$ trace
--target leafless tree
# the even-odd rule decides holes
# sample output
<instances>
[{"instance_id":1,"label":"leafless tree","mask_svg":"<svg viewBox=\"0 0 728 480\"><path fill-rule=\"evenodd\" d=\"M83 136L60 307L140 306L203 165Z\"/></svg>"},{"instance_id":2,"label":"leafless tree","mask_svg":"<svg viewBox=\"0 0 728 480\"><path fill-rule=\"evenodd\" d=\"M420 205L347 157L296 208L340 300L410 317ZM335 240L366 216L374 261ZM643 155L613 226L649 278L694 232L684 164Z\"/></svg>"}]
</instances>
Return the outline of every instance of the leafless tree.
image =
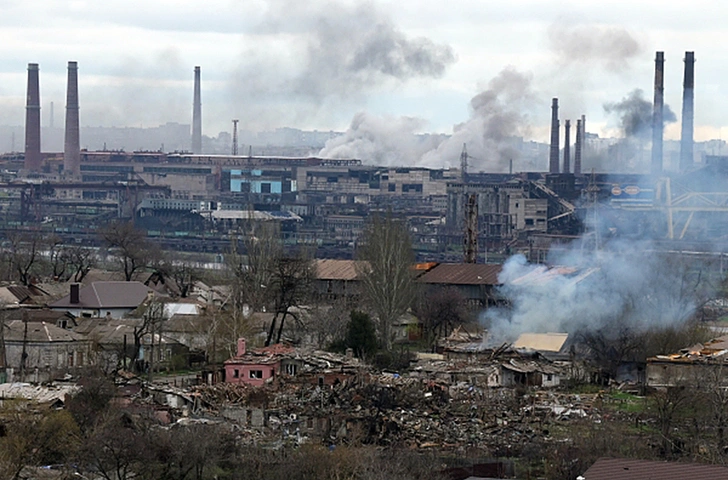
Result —
<instances>
[{"instance_id":1,"label":"leafless tree","mask_svg":"<svg viewBox=\"0 0 728 480\"><path fill-rule=\"evenodd\" d=\"M423 324L423 333L430 347L434 346L438 338L445 337L457 326L467 322L466 299L456 288L446 288L421 292L417 301L413 306L413 312Z\"/></svg>"},{"instance_id":2,"label":"leafless tree","mask_svg":"<svg viewBox=\"0 0 728 480\"><path fill-rule=\"evenodd\" d=\"M15 274L15 278L24 285L29 285L33 277L34 270L38 267L41 259L41 253L44 247L44 241L41 235L16 232L8 235L8 239L10 243L9 250L9 258L11 267Z\"/></svg>"},{"instance_id":3,"label":"leafless tree","mask_svg":"<svg viewBox=\"0 0 728 480\"><path fill-rule=\"evenodd\" d=\"M365 261L359 269L365 300L377 319L381 346L391 351L392 341L392 326L396 319L407 311L415 294L415 285L412 267L414 260L410 236L405 224L387 215L386 217L374 216L367 225L364 232L362 245L359 254L361 260Z\"/></svg>"},{"instance_id":4,"label":"leafless tree","mask_svg":"<svg viewBox=\"0 0 728 480\"><path fill-rule=\"evenodd\" d=\"M238 239L233 239L230 251L226 257L226 263L229 271L232 275L233 294L232 298L233 308L240 311L245 304L255 311L260 311L269 305L271 301L271 296L268 290L275 264L283 255L278 226L272 222L253 222L241 232L245 255L240 252Z\"/></svg>"},{"instance_id":5,"label":"leafless tree","mask_svg":"<svg viewBox=\"0 0 728 480\"><path fill-rule=\"evenodd\" d=\"M190 263L169 258L165 258L157 265L157 270L163 278L166 283L168 281L173 283L175 294L183 298L188 297L195 283L203 278L200 270Z\"/></svg>"},{"instance_id":6,"label":"leafless tree","mask_svg":"<svg viewBox=\"0 0 728 480\"><path fill-rule=\"evenodd\" d=\"M299 324L301 320L300 316L291 310L295 307L301 306L310 295L313 277L313 266L311 261L305 253L292 257L281 257L273 264L268 289L272 299L274 316L270 325L265 345L280 342L287 317L291 317ZM277 326L277 334L274 332Z\"/></svg>"},{"instance_id":7,"label":"leafless tree","mask_svg":"<svg viewBox=\"0 0 728 480\"><path fill-rule=\"evenodd\" d=\"M121 269L124 275L126 281L132 281L138 272L148 267L160 259L158 248L147 239L144 232L134 227L133 223L127 222L116 222L109 225L101 231L101 236L107 247L111 249L116 255Z\"/></svg>"}]
</instances>

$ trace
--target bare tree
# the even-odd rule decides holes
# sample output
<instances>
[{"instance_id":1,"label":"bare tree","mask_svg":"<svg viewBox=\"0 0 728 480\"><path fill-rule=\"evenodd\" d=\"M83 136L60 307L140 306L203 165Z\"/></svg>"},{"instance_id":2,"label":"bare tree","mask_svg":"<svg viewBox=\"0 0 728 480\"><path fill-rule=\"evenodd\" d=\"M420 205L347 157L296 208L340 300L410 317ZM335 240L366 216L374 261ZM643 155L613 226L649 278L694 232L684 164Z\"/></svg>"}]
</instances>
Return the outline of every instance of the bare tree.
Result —
<instances>
[{"instance_id":1,"label":"bare tree","mask_svg":"<svg viewBox=\"0 0 728 480\"><path fill-rule=\"evenodd\" d=\"M283 253L277 225L271 222L258 222L251 224L242 231L242 239L245 250L245 255L240 253L238 239L234 239L226 259L228 270L233 275L233 307L237 310L241 310L243 305L247 305L255 311L260 311L271 303L271 296L267 289L270 283L274 266Z\"/></svg>"},{"instance_id":2,"label":"bare tree","mask_svg":"<svg viewBox=\"0 0 728 480\"><path fill-rule=\"evenodd\" d=\"M396 319L407 311L415 293L415 285L412 267L414 260L410 236L404 223L394 219L389 215L383 218L376 216L369 222L364 231L363 244L359 253L360 258L365 261L359 272L362 283L364 297L377 319L381 346L391 351L392 341L392 325Z\"/></svg>"},{"instance_id":3,"label":"bare tree","mask_svg":"<svg viewBox=\"0 0 728 480\"><path fill-rule=\"evenodd\" d=\"M455 327L467 321L466 299L457 289L452 288L423 291L413 307L413 312L422 323L424 335L429 347L433 347L439 338L448 336Z\"/></svg>"},{"instance_id":4,"label":"bare tree","mask_svg":"<svg viewBox=\"0 0 728 480\"><path fill-rule=\"evenodd\" d=\"M299 315L291 310L300 305L310 296L313 277L313 266L311 260L303 253L294 257L286 257L278 258L273 267L270 277L269 293L273 298L274 317L271 322L265 345L270 345L275 337L275 344L280 342L287 317L291 316L298 324L301 320ZM277 334L275 334L276 325L278 328Z\"/></svg>"},{"instance_id":5,"label":"bare tree","mask_svg":"<svg viewBox=\"0 0 728 480\"><path fill-rule=\"evenodd\" d=\"M133 223L127 222L116 222L109 225L101 232L101 236L108 248L112 249L116 255L126 281L131 281L137 273L151 265L160 258L157 248L146 237L144 232L134 227Z\"/></svg>"},{"instance_id":6,"label":"bare tree","mask_svg":"<svg viewBox=\"0 0 728 480\"><path fill-rule=\"evenodd\" d=\"M79 245L69 245L64 243L60 237L54 236L49 239L49 253L48 258L53 278L59 281L67 281L71 279L76 283L81 282L86 275L95 264L96 259L93 250Z\"/></svg>"},{"instance_id":7,"label":"bare tree","mask_svg":"<svg viewBox=\"0 0 728 480\"><path fill-rule=\"evenodd\" d=\"M168 258L164 258L156 268L166 283L168 281L172 282L177 294L182 298L188 297L194 285L197 281L202 279L202 274L200 270L188 262L176 260Z\"/></svg>"},{"instance_id":8,"label":"bare tree","mask_svg":"<svg viewBox=\"0 0 728 480\"><path fill-rule=\"evenodd\" d=\"M29 285L32 279L34 270L38 267L41 259L41 252L43 249L43 236L16 232L7 236L10 243L10 263L15 274L15 278L24 285Z\"/></svg>"}]
</instances>

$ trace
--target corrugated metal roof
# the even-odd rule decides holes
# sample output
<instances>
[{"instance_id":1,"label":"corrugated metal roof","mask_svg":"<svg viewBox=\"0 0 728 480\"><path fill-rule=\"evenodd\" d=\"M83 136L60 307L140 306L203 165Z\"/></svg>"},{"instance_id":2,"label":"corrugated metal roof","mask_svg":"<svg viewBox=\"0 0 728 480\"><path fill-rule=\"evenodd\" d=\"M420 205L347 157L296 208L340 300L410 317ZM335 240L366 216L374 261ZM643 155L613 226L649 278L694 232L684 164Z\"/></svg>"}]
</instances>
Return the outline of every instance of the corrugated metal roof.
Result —
<instances>
[{"instance_id":1,"label":"corrugated metal roof","mask_svg":"<svg viewBox=\"0 0 728 480\"><path fill-rule=\"evenodd\" d=\"M356 280L358 276L357 265L363 265L365 262L350 260L320 259L315 261L315 266L316 278L320 280Z\"/></svg>"},{"instance_id":2,"label":"corrugated metal roof","mask_svg":"<svg viewBox=\"0 0 728 480\"><path fill-rule=\"evenodd\" d=\"M665 462L629 459L622 459L600 458L583 475L584 480L683 480L687 479L694 480L713 480L723 478L728 478L728 467L717 465L710 465L693 463Z\"/></svg>"},{"instance_id":3,"label":"corrugated metal roof","mask_svg":"<svg viewBox=\"0 0 728 480\"><path fill-rule=\"evenodd\" d=\"M498 264L440 264L435 267L420 277L419 281L423 283L434 284L467 285L499 285L498 276L502 269L502 265Z\"/></svg>"}]
</instances>

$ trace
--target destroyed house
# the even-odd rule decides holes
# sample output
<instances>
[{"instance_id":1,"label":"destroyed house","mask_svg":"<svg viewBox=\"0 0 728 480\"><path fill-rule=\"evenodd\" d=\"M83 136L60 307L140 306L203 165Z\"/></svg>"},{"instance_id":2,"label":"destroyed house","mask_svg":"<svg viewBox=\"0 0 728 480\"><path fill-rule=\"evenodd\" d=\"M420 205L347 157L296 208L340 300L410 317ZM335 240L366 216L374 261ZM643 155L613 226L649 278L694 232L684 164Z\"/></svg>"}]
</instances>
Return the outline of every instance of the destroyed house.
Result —
<instances>
[{"instance_id":1,"label":"destroyed house","mask_svg":"<svg viewBox=\"0 0 728 480\"><path fill-rule=\"evenodd\" d=\"M291 359L294 349L286 345L278 344L250 351L246 347L246 340L242 338L238 340L236 355L224 362L225 376L225 382L258 386L270 381L282 372L291 375L296 375L299 363Z\"/></svg>"},{"instance_id":2,"label":"destroyed house","mask_svg":"<svg viewBox=\"0 0 728 480\"><path fill-rule=\"evenodd\" d=\"M677 353L665 355L658 355L647 359L646 374L646 382L648 386L659 388L694 383L704 379L709 379L720 382L724 386L728 386L728 368L728 335L711 340L704 344L700 344L684 349Z\"/></svg>"}]
</instances>

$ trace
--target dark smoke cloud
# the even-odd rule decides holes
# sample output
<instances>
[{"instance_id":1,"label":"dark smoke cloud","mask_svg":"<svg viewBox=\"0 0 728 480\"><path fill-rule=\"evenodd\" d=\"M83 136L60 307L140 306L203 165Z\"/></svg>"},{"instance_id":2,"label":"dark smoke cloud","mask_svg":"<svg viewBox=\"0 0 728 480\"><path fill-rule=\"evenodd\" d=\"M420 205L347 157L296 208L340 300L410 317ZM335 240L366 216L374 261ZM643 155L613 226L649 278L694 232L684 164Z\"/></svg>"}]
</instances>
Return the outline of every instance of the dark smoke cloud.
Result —
<instances>
[{"instance_id":1,"label":"dark smoke cloud","mask_svg":"<svg viewBox=\"0 0 728 480\"><path fill-rule=\"evenodd\" d=\"M618 115L620 128L626 138L633 138L641 140L645 140L651 135L653 107L652 103L646 100L641 89L635 89L618 102L606 103L603 106L605 113ZM663 124L671 123L677 120L676 116L669 106L665 104L663 110Z\"/></svg>"},{"instance_id":2,"label":"dark smoke cloud","mask_svg":"<svg viewBox=\"0 0 728 480\"><path fill-rule=\"evenodd\" d=\"M630 60L639 55L643 49L642 45L624 28L620 27L590 24L575 25L563 20L551 25L548 32L548 37L551 49L557 57L557 62L562 65L583 64L597 64L613 72L620 72L628 69Z\"/></svg>"},{"instance_id":3,"label":"dark smoke cloud","mask_svg":"<svg viewBox=\"0 0 728 480\"><path fill-rule=\"evenodd\" d=\"M399 83L415 78L436 78L442 76L448 67L455 62L456 56L450 46L437 44L427 38L410 38L394 25L387 14L381 11L371 2L349 5L338 2L322 3L298 2L290 0L279 0L272 3L257 31L264 38L278 37L295 39L298 50L292 59L277 59L271 54L257 60L246 57L235 75L233 88L246 91L250 95L270 94L299 97L310 108L320 106L320 101L329 99L348 100L360 98L390 82Z\"/></svg>"}]
</instances>

